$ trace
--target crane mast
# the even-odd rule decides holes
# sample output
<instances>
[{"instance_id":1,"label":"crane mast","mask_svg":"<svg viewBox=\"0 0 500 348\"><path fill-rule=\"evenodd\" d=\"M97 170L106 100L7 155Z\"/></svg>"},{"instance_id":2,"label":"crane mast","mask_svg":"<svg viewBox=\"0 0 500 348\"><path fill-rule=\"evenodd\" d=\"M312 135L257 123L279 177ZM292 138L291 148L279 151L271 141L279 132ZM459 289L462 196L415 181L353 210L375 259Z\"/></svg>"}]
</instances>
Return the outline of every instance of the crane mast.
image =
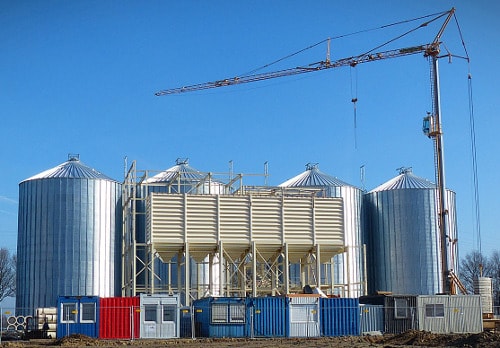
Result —
<instances>
[{"instance_id":1,"label":"crane mast","mask_svg":"<svg viewBox=\"0 0 500 348\"><path fill-rule=\"evenodd\" d=\"M455 12L453 7L449 13L431 45L424 55L430 58L431 63L430 67L431 71L431 84L432 114L427 117L431 117L434 128L429 135L434 141L435 166L436 184L437 186L436 199L438 210L438 223L440 242L441 258L442 292L456 294L455 282L460 289L462 284L450 268L448 244L450 233L448 219L448 205L446 193L443 141L441 119L440 92L438 62L440 51L440 43L441 37L445 29Z\"/></svg>"},{"instance_id":2,"label":"crane mast","mask_svg":"<svg viewBox=\"0 0 500 348\"><path fill-rule=\"evenodd\" d=\"M276 78L296 75L319 71L346 66L354 67L359 64L391 58L407 56L421 53L430 59L432 102L432 113L424 118L424 133L434 140L434 149L436 184L436 200L437 206L441 257L440 264L442 279L441 289L445 293L456 293L454 283L462 290L463 286L455 273L450 269L448 243L449 236L448 215L448 206L446 196L443 141L441 122L438 61L440 57L441 36L455 12L455 8L440 15L435 19L447 15L432 43L386 51L374 53L370 52L333 61L330 61L328 46L327 56L325 60L307 65L271 72L234 77L203 83L162 90L155 93L156 96L162 96L229 86L272 79ZM425 27L431 21L423 23L420 27Z\"/></svg>"}]
</instances>

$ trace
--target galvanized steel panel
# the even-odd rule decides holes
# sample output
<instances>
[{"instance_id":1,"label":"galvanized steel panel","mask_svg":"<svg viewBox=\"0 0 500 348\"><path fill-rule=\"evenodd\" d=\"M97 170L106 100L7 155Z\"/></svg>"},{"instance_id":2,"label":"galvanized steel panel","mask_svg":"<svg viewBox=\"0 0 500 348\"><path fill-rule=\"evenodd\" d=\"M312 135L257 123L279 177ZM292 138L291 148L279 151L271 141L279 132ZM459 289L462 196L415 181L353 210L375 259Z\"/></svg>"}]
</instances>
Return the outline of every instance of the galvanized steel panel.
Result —
<instances>
[{"instance_id":1,"label":"galvanized steel panel","mask_svg":"<svg viewBox=\"0 0 500 348\"><path fill-rule=\"evenodd\" d=\"M306 296L302 297L287 297L287 305L288 337L319 337L321 333L320 330L320 316L319 297Z\"/></svg>"},{"instance_id":2,"label":"galvanized steel panel","mask_svg":"<svg viewBox=\"0 0 500 348\"><path fill-rule=\"evenodd\" d=\"M119 294L121 285L121 211L120 207L121 185L115 181L104 179L93 170L89 169L83 170L79 163L81 177L75 177L75 171L68 171L72 176L56 175L38 175L20 183L19 189L17 291L16 306L22 312L33 313L35 308L56 306L58 295L82 295L115 296ZM68 166L75 166L74 161L70 161Z\"/></svg>"},{"instance_id":3,"label":"galvanized steel panel","mask_svg":"<svg viewBox=\"0 0 500 348\"><path fill-rule=\"evenodd\" d=\"M440 264L441 258L439 244L439 231L437 227L437 215L435 203L435 189L412 189L410 190L394 190L371 192L365 196L365 205L367 214L368 264L370 276L369 281L369 292L373 293L380 290L399 294L403 293L418 294L431 294L440 292L441 277Z\"/></svg>"},{"instance_id":4,"label":"galvanized steel panel","mask_svg":"<svg viewBox=\"0 0 500 348\"><path fill-rule=\"evenodd\" d=\"M180 302L179 295L151 294L140 294L140 338L174 338L179 337L180 331L180 314L179 310L180 306Z\"/></svg>"},{"instance_id":5,"label":"galvanized steel panel","mask_svg":"<svg viewBox=\"0 0 500 348\"><path fill-rule=\"evenodd\" d=\"M392 190L405 189L435 189L436 185L430 181L426 179L415 176L409 169L405 169L401 174L381 185L369 192Z\"/></svg>"},{"instance_id":6,"label":"galvanized steel panel","mask_svg":"<svg viewBox=\"0 0 500 348\"><path fill-rule=\"evenodd\" d=\"M360 307L360 330L361 334L374 333L384 333L384 305L377 305L361 304Z\"/></svg>"},{"instance_id":7,"label":"galvanized steel panel","mask_svg":"<svg viewBox=\"0 0 500 348\"><path fill-rule=\"evenodd\" d=\"M422 296L417 296L418 320L418 329L435 333L477 333L482 332L483 326L480 296L468 295L455 295L451 296L445 295L440 295Z\"/></svg>"},{"instance_id":8,"label":"galvanized steel panel","mask_svg":"<svg viewBox=\"0 0 500 348\"><path fill-rule=\"evenodd\" d=\"M449 319L450 323L449 325L451 333L479 333L483 331L483 318L481 308L481 300L480 296L472 295L454 295L449 297Z\"/></svg>"},{"instance_id":9,"label":"galvanized steel panel","mask_svg":"<svg viewBox=\"0 0 500 348\"><path fill-rule=\"evenodd\" d=\"M384 333L398 334L410 330L414 330L418 329L417 300L417 296L403 295L393 295L385 297L384 302L385 312L384 310L385 318L385 328Z\"/></svg>"},{"instance_id":10,"label":"galvanized steel panel","mask_svg":"<svg viewBox=\"0 0 500 348\"><path fill-rule=\"evenodd\" d=\"M433 294L442 292L441 256L435 185L424 179L416 177L410 171L405 171L400 175L366 194L364 198L366 225L365 230L368 248L369 286L370 294L380 290L400 294ZM455 200L455 193L447 189L446 195L448 211L449 240L456 241L457 237ZM448 264L450 268L456 270L458 266L458 245L454 241L450 248Z\"/></svg>"}]
</instances>

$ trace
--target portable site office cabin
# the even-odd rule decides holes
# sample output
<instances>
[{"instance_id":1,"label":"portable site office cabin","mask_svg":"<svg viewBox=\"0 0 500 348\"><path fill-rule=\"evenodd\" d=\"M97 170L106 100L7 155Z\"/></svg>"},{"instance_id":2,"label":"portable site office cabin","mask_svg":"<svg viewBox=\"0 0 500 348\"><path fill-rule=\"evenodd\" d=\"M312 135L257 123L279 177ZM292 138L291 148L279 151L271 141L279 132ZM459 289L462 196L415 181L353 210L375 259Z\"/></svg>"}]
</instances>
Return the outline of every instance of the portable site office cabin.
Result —
<instances>
[{"instance_id":1,"label":"portable site office cabin","mask_svg":"<svg viewBox=\"0 0 500 348\"><path fill-rule=\"evenodd\" d=\"M481 299L480 295L454 295L450 296L446 295L421 295L417 297L418 319L418 329L435 333L478 333L483 331L483 323L482 316Z\"/></svg>"},{"instance_id":2,"label":"portable site office cabin","mask_svg":"<svg viewBox=\"0 0 500 348\"><path fill-rule=\"evenodd\" d=\"M179 295L155 294L140 294L140 338L153 338L157 339L164 338L178 338L180 335L180 300Z\"/></svg>"},{"instance_id":3,"label":"portable site office cabin","mask_svg":"<svg viewBox=\"0 0 500 348\"><path fill-rule=\"evenodd\" d=\"M483 326L480 295L391 295L387 296L369 296L359 299L362 303L371 305L372 310L376 308L383 300L384 322L384 333L398 334L410 330L421 330L436 333L475 333L482 332Z\"/></svg>"},{"instance_id":4,"label":"portable site office cabin","mask_svg":"<svg viewBox=\"0 0 500 348\"><path fill-rule=\"evenodd\" d=\"M73 334L82 334L90 337L97 338L99 333L99 298L95 296L59 296L57 303L58 312L57 329L57 338L61 338Z\"/></svg>"},{"instance_id":5,"label":"portable site office cabin","mask_svg":"<svg viewBox=\"0 0 500 348\"><path fill-rule=\"evenodd\" d=\"M221 338L226 337L246 337L246 299L233 297L210 297L193 301L195 326L195 337L201 337Z\"/></svg>"}]
</instances>

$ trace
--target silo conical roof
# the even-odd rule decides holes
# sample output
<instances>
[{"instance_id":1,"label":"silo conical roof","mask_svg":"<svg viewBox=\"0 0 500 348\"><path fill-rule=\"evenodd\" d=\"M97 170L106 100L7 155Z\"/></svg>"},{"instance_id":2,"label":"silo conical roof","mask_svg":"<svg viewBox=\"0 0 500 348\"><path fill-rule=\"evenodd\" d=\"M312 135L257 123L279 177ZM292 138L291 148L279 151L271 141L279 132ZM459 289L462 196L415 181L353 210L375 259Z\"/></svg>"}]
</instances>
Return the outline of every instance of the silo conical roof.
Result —
<instances>
[{"instance_id":1,"label":"silo conical roof","mask_svg":"<svg viewBox=\"0 0 500 348\"><path fill-rule=\"evenodd\" d=\"M390 190L405 189L435 189L436 185L430 181L426 179L415 176L412 172L412 168L400 168L400 174L394 178L379 186L369 192L374 192Z\"/></svg>"},{"instance_id":2,"label":"silo conical roof","mask_svg":"<svg viewBox=\"0 0 500 348\"><path fill-rule=\"evenodd\" d=\"M300 174L286 181L279 185L279 187L320 187L333 186L337 187L348 186L353 186L335 177L325 173L321 172L318 168L318 164L314 164L308 163L306 166L306 170Z\"/></svg>"},{"instance_id":3,"label":"silo conical roof","mask_svg":"<svg viewBox=\"0 0 500 348\"><path fill-rule=\"evenodd\" d=\"M54 178L89 179L102 179L104 180L117 181L88 166L79 161L79 155L69 155L67 161L53 168L44 171L22 181L23 182L31 180L46 179Z\"/></svg>"},{"instance_id":4,"label":"silo conical roof","mask_svg":"<svg viewBox=\"0 0 500 348\"><path fill-rule=\"evenodd\" d=\"M164 171L145 180L146 183L153 183L170 182L175 180L188 181L192 181L201 180L206 176L199 171L191 167L188 163L188 159L176 159L176 165Z\"/></svg>"}]
</instances>

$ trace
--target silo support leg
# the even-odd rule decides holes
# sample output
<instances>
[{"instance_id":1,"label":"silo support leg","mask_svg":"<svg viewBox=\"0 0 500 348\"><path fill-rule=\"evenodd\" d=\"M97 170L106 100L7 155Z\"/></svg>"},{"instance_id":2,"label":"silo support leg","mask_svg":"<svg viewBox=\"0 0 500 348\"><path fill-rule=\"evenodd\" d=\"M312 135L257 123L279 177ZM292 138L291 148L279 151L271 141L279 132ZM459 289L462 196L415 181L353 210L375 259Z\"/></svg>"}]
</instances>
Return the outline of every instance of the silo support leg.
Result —
<instances>
[{"instance_id":1,"label":"silo support leg","mask_svg":"<svg viewBox=\"0 0 500 348\"><path fill-rule=\"evenodd\" d=\"M321 289L321 266L320 249L320 244L317 244L316 247L316 278L317 288L320 289Z\"/></svg>"}]
</instances>

